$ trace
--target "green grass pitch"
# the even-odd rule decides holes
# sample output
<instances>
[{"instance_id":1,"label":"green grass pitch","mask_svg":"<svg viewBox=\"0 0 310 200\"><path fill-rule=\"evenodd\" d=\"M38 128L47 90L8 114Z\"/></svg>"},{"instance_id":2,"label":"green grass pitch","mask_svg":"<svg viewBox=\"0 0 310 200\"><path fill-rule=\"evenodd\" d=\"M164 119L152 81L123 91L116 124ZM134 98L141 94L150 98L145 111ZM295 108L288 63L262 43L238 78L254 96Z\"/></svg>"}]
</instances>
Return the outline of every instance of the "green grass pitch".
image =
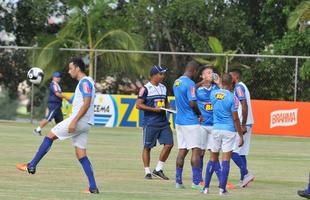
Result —
<instances>
[{"instance_id":1,"label":"green grass pitch","mask_svg":"<svg viewBox=\"0 0 310 200\"><path fill-rule=\"evenodd\" d=\"M35 125L22 123L0 122L0 141L1 145L0 158L0 200L13 199L45 200L68 199L98 199L125 200L132 199L139 200L152 199L157 200L224 199L218 195L217 180L214 174L211 184L211 194L206 196L190 188L191 182L190 153L187 157L183 176L186 189L182 190L175 189L175 161L177 150L175 145L165 167L165 173L171 180L165 181L156 179L150 180L144 180L144 171L141 158L142 144L142 130L134 128L119 128L115 129L98 127L93 127L90 132L88 146L88 155L92 163L99 188L101 192L99 195L89 195L80 193L87 187L87 180L78 161L76 160L74 151L70 140L62 141L56 141L53 145L51 150L41 161L37 168L37 173L32 175L18 171L15 167L16 163L30 161L44 137L33 136L32 131ZM296 195L296 190L306 188L310 166L310 138L285 137L253 135L251 151L248 161L250 171L256 176L256 180L247 188L230 190L231 195L225 199L247 200L251 199L286 200L301 199ZM229 180L235 184L238 182L239 173L235 164L231 161L231 169ZM156 166L158 156L161 148L158 146L152 151L151 170ZM48 126L44 131L44 135L52 127Z\"/></svg>"}]
</instances>

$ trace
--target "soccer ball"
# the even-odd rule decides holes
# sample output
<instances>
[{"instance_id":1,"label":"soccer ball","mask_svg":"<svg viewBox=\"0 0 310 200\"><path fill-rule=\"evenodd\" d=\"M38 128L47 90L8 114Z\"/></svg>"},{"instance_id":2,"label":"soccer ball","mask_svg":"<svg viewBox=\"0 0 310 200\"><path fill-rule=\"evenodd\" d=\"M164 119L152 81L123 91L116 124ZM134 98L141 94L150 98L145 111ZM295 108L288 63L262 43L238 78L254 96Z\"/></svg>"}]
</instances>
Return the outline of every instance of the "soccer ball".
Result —
<instances>
[{"instance_id":1,"label":"soccer ball","mask_svg":"<svg viewBox=\"0 0 310 200\"><path fill-rule=\"evenodd\" d=\"M44 77L44 73L42 69L35 67L34 67L30 69L27 74L27 77L30 82L37 85L41 83Z\"/></svg>"}]
</instances>

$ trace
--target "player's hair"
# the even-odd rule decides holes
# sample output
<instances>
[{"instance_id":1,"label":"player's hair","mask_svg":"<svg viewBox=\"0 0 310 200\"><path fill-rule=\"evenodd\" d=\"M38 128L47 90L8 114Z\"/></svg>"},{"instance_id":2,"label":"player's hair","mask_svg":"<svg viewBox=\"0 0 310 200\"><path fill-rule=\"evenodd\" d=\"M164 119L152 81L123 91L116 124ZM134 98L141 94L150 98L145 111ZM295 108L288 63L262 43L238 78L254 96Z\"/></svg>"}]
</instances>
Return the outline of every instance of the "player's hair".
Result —
<instances>
[{"instance_id":1,"label":"player's hair","mask_svg":"<svg viewBox=\"0 0 310 200\"><path fill-rule=\"evenodd\" d=\"M199 65L196 61L192 60L193 61L188 62L185 68L186 71L191 71L191 72L195 70L198 70L199 66Z\"/></svg>"},{"instance_id":2,"label":"player's hair","mask_svg":"<svg viewBox=\"0 0 310 200\"><path fill-rule=\"evenodd\" d=\"M240 69L236 68L234 69L229 70L229 72L232 72L237 74L240 79L242 76L242 71Z\"/></svg>"},{"instance_id":3,"label":"player's hair","mask_svg":"<svg viewBox=\"0 0 310 200\"><path fill-rule=\"evenodd\" d=\"M228 86L226 85L232 84L233 80L232 81L232 76L228 73L224 73L222 76L222 84Z\"/></svg>"},{"instance_id":4,"label":"player's hair","mask_svg":"<svg viewBox=\"0 0 310 200\"><path fill-rule=\"evenodd\" d=\"M81 58L77 57L73 57L75 58L71 58L70 63L72 63L80 68L81 71L85 73L86 71L86 66L84 62Z\"/></svg>"}]
</instances>

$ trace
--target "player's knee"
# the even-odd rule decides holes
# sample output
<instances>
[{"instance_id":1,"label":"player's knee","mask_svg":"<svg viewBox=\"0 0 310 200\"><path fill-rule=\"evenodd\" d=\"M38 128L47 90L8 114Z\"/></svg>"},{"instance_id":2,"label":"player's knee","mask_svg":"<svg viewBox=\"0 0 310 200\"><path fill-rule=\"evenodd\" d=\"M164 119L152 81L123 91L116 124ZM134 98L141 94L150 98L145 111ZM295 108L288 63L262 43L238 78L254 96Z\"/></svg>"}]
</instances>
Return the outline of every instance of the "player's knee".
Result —
<instances>
[{"instance_id":1,"label":"player's knee","mask_svg":"<svg viewBox=\"0 0 310 200\"><path fill-rule=\"evenodd\" d=\"M50 132L45 136L53 140L59 139L58 138L52 131L48 131Z\"/></svg>"}]
</instances>

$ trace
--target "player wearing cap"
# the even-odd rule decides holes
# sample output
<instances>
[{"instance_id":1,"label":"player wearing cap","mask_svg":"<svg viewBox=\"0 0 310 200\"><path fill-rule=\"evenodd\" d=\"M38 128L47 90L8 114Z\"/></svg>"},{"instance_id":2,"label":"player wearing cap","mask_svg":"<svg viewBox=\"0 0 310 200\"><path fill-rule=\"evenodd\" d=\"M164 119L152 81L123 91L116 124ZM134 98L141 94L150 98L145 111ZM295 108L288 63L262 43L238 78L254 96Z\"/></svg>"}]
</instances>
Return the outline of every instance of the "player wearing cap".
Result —
<instances>
[{"instance_id":1,"label":"player wearing cap","mask_svg":"<svg viewBox=\"0 0 310 200\"><path fill-rule=\"evenodd\" d=\"M168 157L173 146L173 138L171 128L166 116L166 112L160 108L165 108L169 107L169 103L167 97L167 90L165 86L161 83L165 76L166 68L159 66L153 66L150 72L150 81L142 87L139 92L138 97L136 104L136 108L144 111L143 126L143 142L144 146L143 148L142 159L144 164L145 174L145 179L152 179L152 175L165 180L169 179L163 172L164 164ZM157 139L161 145L164 145L160 154L158 163L152 174L150 170L150 155L151 149L156 145Z\"/></svg>"},{"instance_id":2,"label":"player wearing cap","mask_svg":"<svg viewBox=\"0 0 310 200\"><path fill-rule=\"evenodd\" d=\"M61 75L59 72L55 72L52 77L52 80L49 86L49 90L47 108L47 112L45 118L40 121L38 127L32 132L36 135L41 135L41 130L53 119L54 119L56 124L62 121L63 121L63 114L61 110L62 104L62 98L64 98L71 103L71 99L62 94L62 91L60 86L59 83L61 80Z\"/></svg>"}]
</instances>

